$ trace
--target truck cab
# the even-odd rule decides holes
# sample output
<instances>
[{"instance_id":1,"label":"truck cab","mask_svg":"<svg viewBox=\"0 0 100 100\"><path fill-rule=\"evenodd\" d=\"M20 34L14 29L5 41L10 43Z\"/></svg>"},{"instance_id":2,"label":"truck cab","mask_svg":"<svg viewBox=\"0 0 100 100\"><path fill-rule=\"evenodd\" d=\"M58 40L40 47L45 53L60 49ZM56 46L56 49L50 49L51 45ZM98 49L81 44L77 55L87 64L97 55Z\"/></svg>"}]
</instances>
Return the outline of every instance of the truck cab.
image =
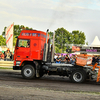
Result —
<instances>
[{"instance_id":1,"label":"truck cab","mask_svg":"<svg viewBox=\"0 0 100 100\"><path fill-rule=\"evenodd\" d=\"M26 62L28 61L29 63L29 61L32 62L35 60L37 61L41 61L43 60L44 44L46 40L46 33L41 31L33 30L22 30L20 34L17 39L17 42L15 47L14 56L14 67L15 65L14 69L22 69L22 65Z\"/></svg>"}]
</instances>

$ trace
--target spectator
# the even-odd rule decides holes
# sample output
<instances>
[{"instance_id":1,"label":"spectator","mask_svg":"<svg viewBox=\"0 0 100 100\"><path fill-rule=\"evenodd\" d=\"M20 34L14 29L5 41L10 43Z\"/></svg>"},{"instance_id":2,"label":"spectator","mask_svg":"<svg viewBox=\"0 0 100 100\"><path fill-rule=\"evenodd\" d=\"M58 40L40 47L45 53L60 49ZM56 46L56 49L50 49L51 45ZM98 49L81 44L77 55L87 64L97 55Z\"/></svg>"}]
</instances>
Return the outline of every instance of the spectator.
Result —
<instances>
[{"instance_id":1,"label":"spectator","mask_svg":"<svg viewBox=\"0 0 100 100\"><path fill-rule=\"evenodd\" d=\"M6 60L6 56L7 52L6 50L4 53L4 60Z\"/></svg>"},{"instance_id":2,"label":"spectator","mask_svg":"<svg viewBox=\"0 0 100 100\"><path fill-rule=\"evenodd\" d=\"M1 51L1 60L4 60L4 55Z\"/></svg>"},{"instance_id":3,"label":"spectator","mask_svg":"<svg viewBox=\"0 0 100 100\"><path fill-rule=\"evenodd\" d=\"M56 62L56 58L58 57L56 53L54 56L54 62Z\"/></svg>"},{"instance_id":4,"label":"spectator","mask_svg":"<svg viewBox=\"0 0 100 100\"><path fill-rule=\"evenodd\" d=\"M70 61L71 64L75 65L76 59L75 61L75 57L76 56L72 55Z\"/></svg>"},{"instance_id":5,"label":"spectator","mask_svg":"<svg viewBox=\"0 0 100 100\"><path fill-rule=\"evenodd\" d=\"M98 65L100 65L100 55L98 58Z\"/></svg>"},{"instance_id":6,"label":"spectator","mask_svg":"<svg viewBox=\"0 0 100 100\"><path fill-rule=\"evenodd\" d=\"M10 59L11 55L9 48L8 48L6 53L5 51L5 57L7 61L8 61L12 60Z\"/></svg>"},{"instance_id":7,"label":"spectator","mask_svg":"<svg viewBox=\"0 0 100 100\"><path fill-rule=\"evenodd\" d=\"M97 56L96 56L94 57L93 58L92 63L94 66L94 64L99 62L99 60Z\"/></svg>"},{"instance_id":8,"label":"spectator","mask_svg":"<svg viewBox=\"0 0 100 100\"><path fill-rule=\"evenodd\" d=\"M0 61L1 59L1 54L2 52L0 50Z\"/></svg>"},{"instance_id":9,"label":"spectator","mask_svg":"<svg viewBox=\"0 0 100 100\"><path fill-rule=\"evenodd\" d=\"M65 63L66 60L64 56L63 55L62 53L61 59L61 63Z\"/></svg>"},{"instance_id":10,"label":"spectator","mask_svg":"<svg viewBox=\"0 0 100 100\"><path fill-rule=\"evenodd\" d=\"M58 57L56 59L56 63L60 63L61 59L58 54Z\"/></svg>"},{"instance_id":11,"label":"spectator","mask_svg":"<svg viewBox=\"0 0 100 100\"><path fill-rule=\"evenodd\" d=\"M70 59L69 59L68 55L66 55L65 60L66 63L70 63Z\"/></svg>"},{"instance_id":12,"label":"spectator","mask_svg":"<svg viewBox=\"0 0 100 100\"><path fill-rule=\"evenodd\" d=\"M11 54L10 58L13 62L13 52L11 52Z\"/></svg>"},{"instance_id":13,"label":"spectator","mask_svg":"<svg viewBox=\"0 0 100 100\"><path fill-rule=\"evenodd\" d=\"M4 60L4 55L0 50L0 60Z\"/></svg>"}]
</instances>

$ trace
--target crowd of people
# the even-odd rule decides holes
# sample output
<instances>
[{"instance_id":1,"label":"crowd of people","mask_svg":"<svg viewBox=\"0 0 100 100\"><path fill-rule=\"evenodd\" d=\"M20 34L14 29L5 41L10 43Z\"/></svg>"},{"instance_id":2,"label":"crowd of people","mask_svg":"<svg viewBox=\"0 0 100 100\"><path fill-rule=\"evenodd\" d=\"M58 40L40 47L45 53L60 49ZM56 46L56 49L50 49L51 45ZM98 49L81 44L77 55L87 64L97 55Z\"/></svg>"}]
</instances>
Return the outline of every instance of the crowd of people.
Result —
<instances>
[{"instance_id":1,"label":"crowd of people","mask_svg":"<svg viewBox=\"0 0 100 100\"><path fill-rule=\"evenodd\" d=\"M13 53L9 51L11 50L8 48L7 51L4 52L0 51L0 60L8 61L12 61L13 59Z\"/></svg>"},{"instance_id":2,"label":"crowd of people","mask_svg":"<svg viewBox=\"0 0 100 100\"><path fill-rule=\"evenodd\" d=\"M62 53L61 57L59 54L55 54L54 58L54 62L57 63L64 63L73 64L74 65L76 61L76 55L72 55L70 58L69 55L63 55Z\"/></svg>"},{"instance_id":3,"label":"crowd of people","mask_svg":"<svg viewBox=\"0 0 100 100\"><path fill-rule=\"evenodd\" d=\"M63 55L59 54L55 54L54 57L54 62L57 63L62 63L73 64L74 65L76 61L77 55L72 55L71 57L67 54L65 55L61 54ZM13 53L9 51L11 50L8 48L7 51L4 52L0 51L0 60L8 61L12 61L13 59ZM93 56L92 62L93 66L97 61L98 65L100 65L100 56Z\"/></svg>"},{"instance_id":4,"label":"crowd of people","mask_svg":"<svg viewBox=\"0 0 100 100\"><path fill-rule=\"evenodd\" d=\"M63 56L63 54L60 56L59 54L55 54L54 58L54 62L57 63L64 63L73 64L74 65L76 61L77 57L77 55L72 55L71 58L68 54ZM100 56L93 56L92 59L92 64L95 65L93 64L98 63L99 66L100 64Z\"/></svg>"}]
</instances>

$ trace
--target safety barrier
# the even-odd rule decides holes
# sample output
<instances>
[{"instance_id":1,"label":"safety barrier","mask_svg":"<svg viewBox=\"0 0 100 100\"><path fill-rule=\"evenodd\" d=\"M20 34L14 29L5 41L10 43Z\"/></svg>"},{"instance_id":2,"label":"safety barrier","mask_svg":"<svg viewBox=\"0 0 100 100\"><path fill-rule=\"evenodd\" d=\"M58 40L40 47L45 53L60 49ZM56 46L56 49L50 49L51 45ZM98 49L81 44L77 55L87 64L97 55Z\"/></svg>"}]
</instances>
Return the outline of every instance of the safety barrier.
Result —
<instances>
[{"instance_id":1,"label":"safety barrier","mask_svg":"<svg viewBox=\"0 0 100 100\"><path fill-rule=\"evenodd\" d=\"M13 61L6 61L0 60L0 67L9 68L13 68Z\"/></svg>"}]
</instances>

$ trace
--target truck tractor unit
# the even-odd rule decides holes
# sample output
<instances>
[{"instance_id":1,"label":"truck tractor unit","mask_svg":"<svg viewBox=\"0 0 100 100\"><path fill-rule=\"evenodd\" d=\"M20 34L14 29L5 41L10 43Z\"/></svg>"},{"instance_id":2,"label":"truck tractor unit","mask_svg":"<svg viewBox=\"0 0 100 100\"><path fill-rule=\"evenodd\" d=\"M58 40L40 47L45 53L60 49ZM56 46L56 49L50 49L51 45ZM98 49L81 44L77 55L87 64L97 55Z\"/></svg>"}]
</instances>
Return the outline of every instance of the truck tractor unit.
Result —
<instances>
[{"instance_id":1,"label":"truck tractor unit","mask_svg":"<svg viewBox=\"0 0 100 100\"><path fill-rule=\"evenodd\" d=\"M51 46L50 42L51 43L49 38L48 31L46 32L35 30L22 30L20 34L17 38L17 40L14 53L14 63L13 70L21 70L21 75L22 73L23 78L29 79L38 78L42 77L44 74L51 75L67 76L72 82L76 82L78 83L83 82L88 79L89 80L98 78L97 79L96 81L98 82L100 78L100 66L97 66L97 62L95 65L90 64L92 63L92 56L85 54L83 54L77 55L76 61L75 65L71 64L55 63L54 60L54 43L55 33L53 36L53 42Z\"/></svg>"}]
</instances>

